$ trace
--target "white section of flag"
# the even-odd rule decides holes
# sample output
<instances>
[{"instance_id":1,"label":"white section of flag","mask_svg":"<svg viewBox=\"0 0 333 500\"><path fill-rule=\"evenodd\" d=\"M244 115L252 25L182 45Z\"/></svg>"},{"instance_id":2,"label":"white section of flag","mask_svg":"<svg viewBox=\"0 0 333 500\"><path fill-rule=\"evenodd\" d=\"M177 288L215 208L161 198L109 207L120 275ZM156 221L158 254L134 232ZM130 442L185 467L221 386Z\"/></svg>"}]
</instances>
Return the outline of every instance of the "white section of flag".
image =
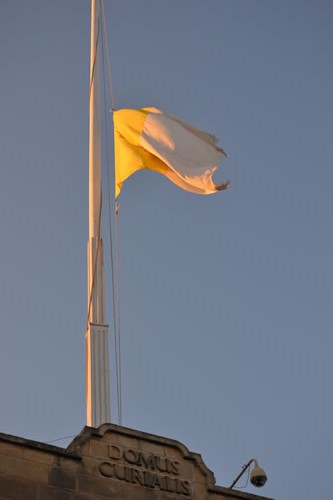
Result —
<instances>
[{"instance_id":1,"label":"white section of flag","mask_svg":"<svg viewBox=\"0 0 333 500\"><path fill-rule=\"evenodd\" d=\"M154 108L147 108L148 114L144 122L144 126L140 138L140 145L161 160L182 179L188 184L201 190L207 194L215 192L219 189L223 189L228 186L224 183L221 187L213 182L212 176L221 162L226 156L223 150L217 147L217 138L214 136L201 131L169 115Z\"/></svg>"}]
</instances>

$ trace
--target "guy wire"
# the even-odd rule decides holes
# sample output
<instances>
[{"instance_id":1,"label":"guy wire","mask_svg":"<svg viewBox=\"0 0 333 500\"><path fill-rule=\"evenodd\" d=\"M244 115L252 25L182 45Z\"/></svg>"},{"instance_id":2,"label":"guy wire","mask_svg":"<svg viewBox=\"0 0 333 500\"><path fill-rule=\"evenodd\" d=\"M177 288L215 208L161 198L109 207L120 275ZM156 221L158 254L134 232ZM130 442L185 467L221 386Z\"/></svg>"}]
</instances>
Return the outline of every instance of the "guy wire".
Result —
<instances>
[{"instance_id":1,"label":"guy wire","mask_svg":"<svg viewBox=\"0 0 333 500\"><path fill-rule=\"evenodd\" d=\"M118 205L115 201L116 233L115 249L116 255L116 277L115 279L112 230L111 198L110 185L111 187L109 138L108 115L106 104L106 86L105 63L105 45L106 49L108 62L108 73L110 85L110 91L112 110L115 104L112 86L111 69L106 27L104 4L104 0L102 0L102 8L104 40L102 35L103 81L104 103L105 139L106 146L107 166L108 205L109 233L110 259L112 290L113 319L114 329L115 362L116 366L116 383L117 403L118 423L122 426L122 392L121 369L120 323L120 305L119 282L119 251L118 228Z\"/></svg>"}]
</instances>

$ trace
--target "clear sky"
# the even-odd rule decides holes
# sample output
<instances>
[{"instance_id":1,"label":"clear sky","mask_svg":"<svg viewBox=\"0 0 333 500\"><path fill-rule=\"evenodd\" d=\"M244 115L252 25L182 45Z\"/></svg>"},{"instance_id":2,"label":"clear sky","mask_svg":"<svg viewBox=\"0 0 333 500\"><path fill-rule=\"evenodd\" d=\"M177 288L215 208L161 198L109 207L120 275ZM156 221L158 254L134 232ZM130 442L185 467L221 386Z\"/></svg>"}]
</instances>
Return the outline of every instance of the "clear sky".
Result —
<instances>
[{"instance_id":1,"label":"clear sky","mask_svg":"<svg viewBox=\"0 0 333 500\"><path fill-rule=\"evenodd\" d=\"M256 456L270 478L262 491L249 485L243 490L285 500L330 498L333 442L332 363L332 249L333 2L324 0L105 0L116 108L156 106L218 136L228 155L219 178L232 181L230 191L204 197L184 192L155 172L139 172L127 181L120 197L120 268L123 389L123 425L180 440L191 450L201 453L207 466L214 471L219 485L229 486L245 462ZM85 367L87 200L90 0L0 0L0 162L0 304L1 326L0 373L0 431L45 442L77 434L85 424ZM108 322L113 324L108 273ZM110 354L113 365L113 331L110 327ZM112 367L112 397L115 401L114 371ZM112 408L113 422L118 423L115 403ZM107 227L104 223L105 245L108 249ZM69 439L53 443L67 446Z\"/></svg>"}]
</instances>

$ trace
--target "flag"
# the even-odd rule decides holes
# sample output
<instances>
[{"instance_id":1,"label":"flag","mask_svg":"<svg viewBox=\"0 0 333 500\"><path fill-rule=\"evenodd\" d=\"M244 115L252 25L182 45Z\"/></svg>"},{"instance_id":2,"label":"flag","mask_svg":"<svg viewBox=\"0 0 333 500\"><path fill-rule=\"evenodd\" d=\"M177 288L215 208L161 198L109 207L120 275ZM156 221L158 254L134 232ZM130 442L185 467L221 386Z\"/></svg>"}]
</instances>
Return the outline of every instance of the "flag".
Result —
<instances>
[{"instance_id":1,"label":"flag","mask_svg":"<svg viewBox=\"0 0 333 500\"><path fill-rule=\"evenodd\" d=\"M115 141L115 193L116 199L122 188L123 182L136 171L144 168L159 172L180 187L193 193L202 194L210 194L227 188L230 183L215 184L212 177L221 162L226 156L225 152L217 146L217 138L211 134L201 131L182 121L155 108L144 108L139 110L129 109L121 109L113 113Z\"/></svg>"}]
</instances>

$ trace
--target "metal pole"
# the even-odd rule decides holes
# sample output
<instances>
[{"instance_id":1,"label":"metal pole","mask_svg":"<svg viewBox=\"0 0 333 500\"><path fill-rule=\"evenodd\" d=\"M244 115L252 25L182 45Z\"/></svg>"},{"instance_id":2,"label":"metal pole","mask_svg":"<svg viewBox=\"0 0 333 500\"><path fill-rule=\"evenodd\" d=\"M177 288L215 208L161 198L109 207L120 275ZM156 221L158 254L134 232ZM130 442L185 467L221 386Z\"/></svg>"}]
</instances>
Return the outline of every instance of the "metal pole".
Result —
<instances>
[{"instance_id":1,"label":"metal pole","mask_svg":"<svg viewBox=\"0 0 333 500\"><path fill-rule=\"evenodd\" d=\"M255 459L250 459L248 463L243 466L242 470L233 482L229 488L230 489L231 489L235 486L238 481L250 466L254 461L255 463Z\"/></svg>"},{"instance_id":2,"label":"metal pole","mask_svg":"<svg viewBox=\"0 0 333 500\"><path fill-rule=\"evenodd\" d=\"M90 71L89 125L89 230L88 253L88 327L86 335L86 394L87 426L96 427L110 421L110 402L108 344L108 327L105 322L104 283L103 244L101 236L101 209L102 205L101 180L100 113L100 80L99 76L100 70L99 44L101 37L101 25L99 13L99 0L91 0L91 38Z\"/></svg>"}]
</instances>

